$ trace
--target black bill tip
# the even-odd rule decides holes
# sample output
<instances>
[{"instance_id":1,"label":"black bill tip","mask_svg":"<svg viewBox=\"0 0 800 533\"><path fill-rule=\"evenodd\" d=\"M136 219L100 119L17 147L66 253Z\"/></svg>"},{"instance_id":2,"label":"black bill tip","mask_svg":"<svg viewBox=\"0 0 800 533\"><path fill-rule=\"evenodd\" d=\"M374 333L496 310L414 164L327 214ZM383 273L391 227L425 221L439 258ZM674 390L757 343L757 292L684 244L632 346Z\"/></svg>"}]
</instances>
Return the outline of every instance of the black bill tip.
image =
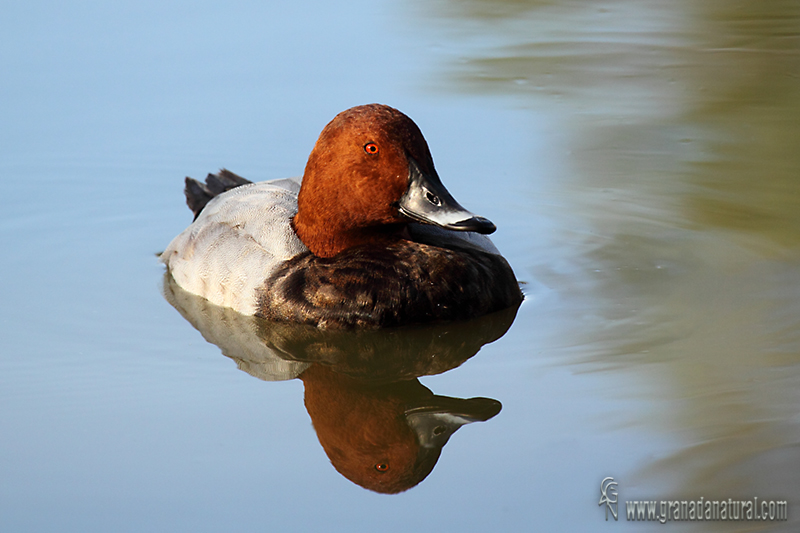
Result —
<instances>
[{"instance_id":1,"label":"black bill tip","mask_svg":"<svg viewBox=\"0 0 800 533\"><path fill-rule=\"evenodd\" d=\"M475 216L464 220L449 224L448 229L463 231L470 231L482 234L490 234L496 231L496 225L486 218L478 216Z\"/></svg>"}]
</instances>

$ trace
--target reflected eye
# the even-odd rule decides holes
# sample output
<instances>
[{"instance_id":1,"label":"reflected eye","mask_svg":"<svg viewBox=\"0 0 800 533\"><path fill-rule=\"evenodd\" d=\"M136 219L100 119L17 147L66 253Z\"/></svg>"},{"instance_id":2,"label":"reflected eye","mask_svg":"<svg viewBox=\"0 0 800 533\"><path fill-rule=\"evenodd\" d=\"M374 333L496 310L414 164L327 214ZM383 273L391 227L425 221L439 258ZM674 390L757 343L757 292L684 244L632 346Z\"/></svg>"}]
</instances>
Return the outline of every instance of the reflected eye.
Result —
<instances>
[{"instance_id":1,"label":"reflected eye","mask_svg":"<svg viewBox=\"0 0 800 533\"><path fill-rule=\"evenodd\" d=\"M379 148L377 144L370 142L371 143L367 143L364 147L364 151L368 154L373 155L378 153L379 152Z\"/></svg>"},{"instance_id":2,"label":"reflected eye","mask_svg":"<svg viewBox=\"0 0 800 533\"><path fill-rule=\"evenodd\" d=\"M433 432L434 436L438 436L445 432L445 427L443 426L438 426L434 428Z\"/></svg>"},{"instance_id":3,"label":"reflected eye","mask_svg":"<svg viewBox=\"0 0 800 533\"><path fill-rule=\"evenodd\" d=\"M390 466L386 463L379 463L374 466L374 467L377 471L382 473L388 471Z\"/></svg>"}]
</instances>

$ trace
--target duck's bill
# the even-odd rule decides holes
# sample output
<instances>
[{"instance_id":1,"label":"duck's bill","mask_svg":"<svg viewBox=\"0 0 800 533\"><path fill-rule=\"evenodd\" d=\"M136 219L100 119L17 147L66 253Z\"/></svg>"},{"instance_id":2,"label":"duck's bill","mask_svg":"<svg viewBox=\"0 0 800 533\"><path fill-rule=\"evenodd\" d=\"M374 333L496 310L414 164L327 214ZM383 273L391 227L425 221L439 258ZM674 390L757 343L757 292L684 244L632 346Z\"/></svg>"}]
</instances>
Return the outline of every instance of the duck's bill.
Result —
<instances>
[{"instance_id":1,"label":"duck's bill","mask_svg":"<svg viewBox=\"0 0 800 533\"><path fill-rule=\"evenodd\" d=\"M500 412L502 405L496 400L488 398L477 398L463 399L440 396L432 396L419 404L407 406L405 413L406 418L412 429L416 432L419 444L423 447L443 447L451 435L464 425L475 422L488 420Z\"/></svg>"},{"instance_id":2,"label":"duck's bill","mask_svg":"<svg viewBox=\"0 0 800 533\"><path fill-rule=\"evenodd\" d=\"M447 229L459 231L470 231L485 234L491 234L496 230L496 226L488 219L474 214L463 208L450 194L441 182L435 172L426 174L421 170L416 162L409 156L409 185L408 189L399 202L399 210L402 215L417 222L439 226Z\"/></svg>"}]
</instances>

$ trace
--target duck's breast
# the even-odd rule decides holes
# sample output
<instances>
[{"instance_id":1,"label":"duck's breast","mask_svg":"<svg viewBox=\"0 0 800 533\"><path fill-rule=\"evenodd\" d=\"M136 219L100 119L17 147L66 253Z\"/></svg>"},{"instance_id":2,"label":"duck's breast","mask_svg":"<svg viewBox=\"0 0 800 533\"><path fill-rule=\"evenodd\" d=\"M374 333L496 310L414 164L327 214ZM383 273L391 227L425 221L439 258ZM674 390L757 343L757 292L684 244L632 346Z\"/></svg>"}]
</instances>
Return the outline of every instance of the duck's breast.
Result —
<instances>
[{"instance_id":1,"label":"duck's breast","mask_svg":"<svg viewBox=\"0 0 800 533\"><path fill-rule=\"evenodd\" d=\"M472 232L455 231L431 225L426 225L415 223L409 225L409 231L414 241L436 246L447 247L453 246L472 249L485 252L496 255L502 255L488 236Z\"/></svg>"},{"instance_id":2,"label":"duck's breast","mask_svg":"<svg viewBox=\"0 0 800 533\"><path fill-rule=\"evenodd\" d=\"M300 186L299 179L283 179L240 186L212 199L192 224L172 241L161 256L161 261L167 265L174 279L184 290L203 297L215 304L231 308L243 314L254 315L256 310L256 291L279 265L307 249L291 228L290 222L297 209L297 196Z\"/></svg>"}]
</instances>

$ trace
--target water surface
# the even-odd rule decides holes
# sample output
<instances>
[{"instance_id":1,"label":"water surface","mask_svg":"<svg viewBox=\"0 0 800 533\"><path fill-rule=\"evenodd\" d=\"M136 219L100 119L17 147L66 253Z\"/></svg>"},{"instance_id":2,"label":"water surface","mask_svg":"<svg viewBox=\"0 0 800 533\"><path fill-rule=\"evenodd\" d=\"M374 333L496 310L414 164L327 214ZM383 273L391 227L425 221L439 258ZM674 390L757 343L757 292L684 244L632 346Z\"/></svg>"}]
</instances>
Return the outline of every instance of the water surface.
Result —
<instances>
[{"instance_id":1,"label":"water surface","mask_svg":"<svg viewBox=\"0 0 800 533\"><path fill-rule=\"evenodd\" d=\"M599 482L613 475L625 499L753 498L787 500L792 521L800 508L798 386L800 379L800 138L800 10L791 2L441 2L357 3L342 7L312 4L278 8L243 2L221 7L176 2L64 5L41 1L3 8L0 153L5 187L0 202L2 356L0 362L0 522L7 531L419 530L596 530L605 526ZM300 379L270 380L208 341L163 297L163 271L155 255L191 221L181 193L183 175L201 176L224 166L253 180L299 175L319 131L339 110L374 101L391 104L413 117L426 135L443 181L462 205L499 225L493 240L525 283L526 298L507 334L457 363L408 371L438 397L497 399L503 410L485 421L464 426L448 440L432 472L413 488L396 495L378 494L353 483L335 469L312 425ZM695 523L696 530L793 530L791 523Z\"/></svg>"}]
</instances>

